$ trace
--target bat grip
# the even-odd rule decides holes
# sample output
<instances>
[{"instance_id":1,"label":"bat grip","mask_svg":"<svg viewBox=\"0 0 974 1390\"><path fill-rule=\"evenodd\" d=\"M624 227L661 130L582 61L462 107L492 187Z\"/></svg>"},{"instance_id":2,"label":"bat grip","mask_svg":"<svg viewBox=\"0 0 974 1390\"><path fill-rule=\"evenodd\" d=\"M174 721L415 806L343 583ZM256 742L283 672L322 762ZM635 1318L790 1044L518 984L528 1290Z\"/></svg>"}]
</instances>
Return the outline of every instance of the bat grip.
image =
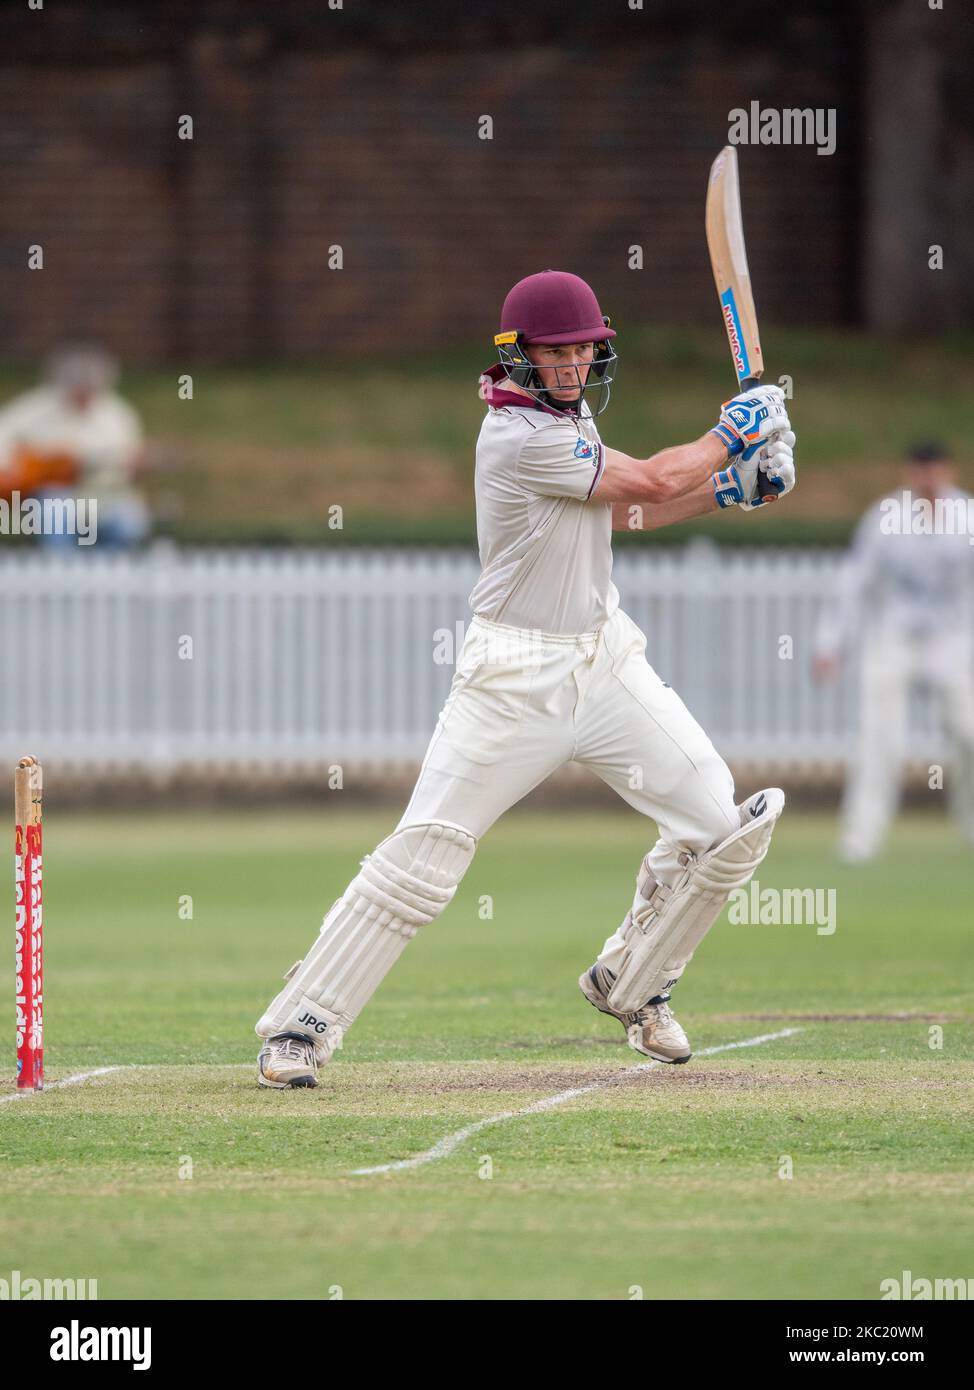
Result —
<instances>
[{"instance_id":1,"label":"bat grip","mask_svg":"<svg viewBox=\"0 0 974 1390\"><path fill-rule=\"evenodd\" d=\"M771 482L767 475L759 469L757 476L757 489L759 497L778 496L777 490ZM760 384L760 377L752 376L739 381L739 388L742 392L754 389Z\"/></svg>"}]
</instances>

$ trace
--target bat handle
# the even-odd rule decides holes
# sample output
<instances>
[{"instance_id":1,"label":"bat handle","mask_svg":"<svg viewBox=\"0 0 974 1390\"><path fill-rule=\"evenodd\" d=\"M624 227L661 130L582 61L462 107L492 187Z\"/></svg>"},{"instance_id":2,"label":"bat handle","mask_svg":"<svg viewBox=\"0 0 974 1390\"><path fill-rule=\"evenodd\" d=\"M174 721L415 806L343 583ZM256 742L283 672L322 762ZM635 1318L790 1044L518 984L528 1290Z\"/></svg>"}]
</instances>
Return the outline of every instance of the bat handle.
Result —
<instances>
[{"instance_id":1,"label":"bat handle","mask_svg":"<svg viewBox=\"0 0 974 1390\"><path fill-rule=\"evenodd\" d=\"M771 482L767 475L759 469L757 483L758 496L762 498L772 495L776 497L779 496L777 490Z\"/></svg>"},{"instance_id":2,"label":"bat handle","mask_svg":"<svg viewBox=\"0 0 974 1390\"><path fill-rule=\"evenodd\" d=\"M777 490L766 475L759 468L757 478L757 489L759 497L778 496ZM760 378L756 376L751 376L739 381L739 388L742 392L754 389L760 384Z\"/></svg>"}]
</instances>

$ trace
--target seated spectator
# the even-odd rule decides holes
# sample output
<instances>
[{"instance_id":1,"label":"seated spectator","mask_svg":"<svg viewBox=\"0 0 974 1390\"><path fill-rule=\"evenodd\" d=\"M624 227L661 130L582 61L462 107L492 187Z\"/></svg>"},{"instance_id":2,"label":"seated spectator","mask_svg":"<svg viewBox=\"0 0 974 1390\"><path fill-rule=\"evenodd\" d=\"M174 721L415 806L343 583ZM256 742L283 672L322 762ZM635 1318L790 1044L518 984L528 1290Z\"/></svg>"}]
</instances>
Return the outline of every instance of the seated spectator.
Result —
<instances>
[{"instance_id":1,"label":"seated spectator","mask_svg":"<svg viewBox=\"0 0 974 1390\"><path fill-rule=\"evenodd\" d=\"M20 395L0 408L0 495L49 498L81 496L97 503L97 545L112 548L133 546L144 540L150 529L150 511L135 482L143 457L143 431L137 412L115 392L119 366L109 354L96 346L78 345L57 350L47 364L46 383ZM41 536L42 543L49 546L75 545L75 535L61 533Z\"/></svg>"}]
</instances>

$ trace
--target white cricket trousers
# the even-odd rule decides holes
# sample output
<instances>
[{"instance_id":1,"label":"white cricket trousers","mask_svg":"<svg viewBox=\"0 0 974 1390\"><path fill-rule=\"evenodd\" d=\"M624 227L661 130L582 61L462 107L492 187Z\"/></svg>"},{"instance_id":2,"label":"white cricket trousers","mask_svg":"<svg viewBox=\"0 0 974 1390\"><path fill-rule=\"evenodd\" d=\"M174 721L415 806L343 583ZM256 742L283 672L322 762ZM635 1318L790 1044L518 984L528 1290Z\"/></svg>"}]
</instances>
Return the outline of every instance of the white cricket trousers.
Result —
<instances>
[{"instance_id":1,"label":"white cricket trousers","mask_svg":"<svg viewBox=\"0 0 974 1390\"><path fill-rule=\"evenodd\" d=\"M907 702L912 684L925 683L936 694L952 754L944 774L949 806L966 838L974 845L974 656L969 635L945 631L914 639L889 627L870 633L863 646L860 685L859 734L856 754L844 794L839 853L851 860L869 859L880 849L898 804L905 742Z\"/></svg>"},{"instance_id":2,"label":"white cricket trousers","mask_svg":"<svg viewBox=\"0 0 974 1390\"><path fill-rule=\"evenodd\" d=\"M701 854L740 827L730 771L682 700L645 660L646 635L619 609L599 630L577 636L558 636L504 626L476 617L471 621L446 703L441 711L414 790L398 827L441 820L462 826L479 839L506 809L571 760L589 768L635 809L655 821L660 834L649 857L657 880L672 884L681 871L677 856L683 848ZM599 959L612 969L620 964L625 944L617 931L607 941Z\"/></svg>"}]
</instances>

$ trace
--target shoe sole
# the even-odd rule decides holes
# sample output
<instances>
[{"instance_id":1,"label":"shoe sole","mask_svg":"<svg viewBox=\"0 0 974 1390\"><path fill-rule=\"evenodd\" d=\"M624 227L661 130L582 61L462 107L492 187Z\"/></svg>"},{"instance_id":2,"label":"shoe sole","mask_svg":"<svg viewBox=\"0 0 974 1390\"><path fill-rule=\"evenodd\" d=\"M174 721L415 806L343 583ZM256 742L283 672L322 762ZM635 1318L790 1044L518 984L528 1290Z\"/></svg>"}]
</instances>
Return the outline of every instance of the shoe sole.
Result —
<instances>
[{"instance_id":1,"label":"shoe sole","mask_svg":"<svg viewBox=\"0 0 974 1390\"><path fill-rule=\"evenodd\" d=\"M258 1085L263 1088L272 1089L306 1089L316 1088L318 1084L317 1080L312 1076L300 1077L288 1082L277 1082L266 1079L261 1072L258 1077Z\"/></svg>"},{"instance_id":2,"label":"shoe sole","mask_svg":"<svg viewBox=\"0 0 974 1390\"><path fill-rule=\"evenodd\" d=\"M665 1056L655 1052L648 1051L635 1047L630 1041L628 1044L631 1049L639 1055L644 1056L656 1061L667 1064L684 1064L690 1060L693 1054L691 1053L675 1057L671 1056Z\"/></svg>"}]
</instances>

